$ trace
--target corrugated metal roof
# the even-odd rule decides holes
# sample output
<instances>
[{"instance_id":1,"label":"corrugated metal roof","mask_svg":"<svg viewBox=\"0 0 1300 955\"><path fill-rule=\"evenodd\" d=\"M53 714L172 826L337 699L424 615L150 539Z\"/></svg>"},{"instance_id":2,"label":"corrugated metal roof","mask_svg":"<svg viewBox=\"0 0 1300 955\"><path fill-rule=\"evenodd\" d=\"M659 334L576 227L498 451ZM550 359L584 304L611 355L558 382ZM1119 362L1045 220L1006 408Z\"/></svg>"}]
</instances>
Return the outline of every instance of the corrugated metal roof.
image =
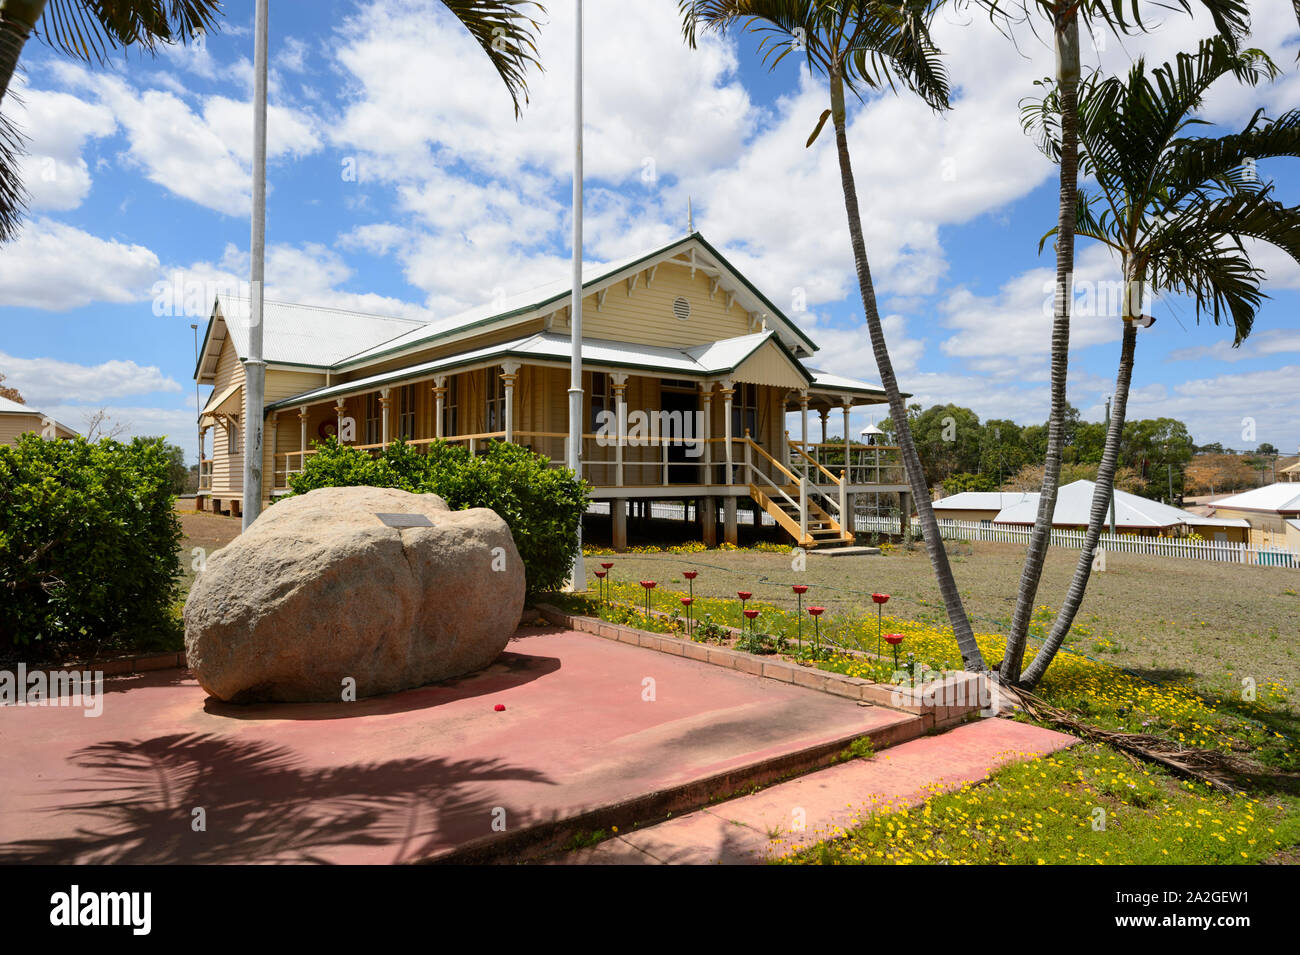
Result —
<instances>
[{"instance_id":1,"label":"corrugated metal roof","mask_svg":"<svg viewBox=\"0 0 1300 955\"><path fill-rule=\"evenodd\" d=\"M1160 528L1193 523L1197 518L1186 511L1121 490L1114 490L1116 525L1125 527ZM1095 481L1080 480L1063 486L1059 490L1053 517L1053 524L1063 526L1080 526L1089 524ZM1006 508L994 518L994 523L1033 524L1037 515L1039 493L1029 492L1023 502Z\"/></svg>"},{"instance_id":2,"label":"corrugated metal roof","mask_svg":"<svg viewBox=\"0 0 1300 955\"><path fill-rule=\"evenodd\" d=\"M937 510L999 510L1022 503L1027 498L1032 497L1036 513L1038 493L1018 492L976 492L968 491L955 494L933 502L932 507Z\"/></svg>"},{"instance_id":3,"label":"corrugated metal roof","mask_svg":"<svg viewBox=\"0 0 1300 955\"><path fill-rule=\"evenodd\" d=\"M390 340L360 349L338 363L343 366L356 365L388 353L421 345L465 329L514 316L525 316L538 310L564 308L571 296L572 278L562 278L470 309L444 319L430 322ZM685 251L695 242L703 254L715 260L718 268L731 272L777 324L807 345L810 351L817 349L814 343L697 232L654 249L609 262L584 266L582 279L583 289L589 289L622 271L657 258L670 257Z\"/></svg>"},{"instance_id":4,"label":"corrugated metal roof","mask_svg":"<svg viewBox=\"0 0 1300 955\"><path fill-rule=\"evenodd\" d=\"M48 416L41 411L31 406L0 396L0 414L18 414L38 416L45 420ZM54 419L49 419L56 427L73 435L80 435L77 430L69 427Z\"/></svg>"},{"instance_id":5,"label":"corrugated metal roof","mask_svg":"<svg viewBox=\"0 0 1300 955\"><path fill-rule=\"evenodd\" d=\"M1278 482L1212 502L1213 508L1239 508L1251 510L1285 512L1300 511L1300 482Z\"/></svg>"},{"instance_id":6,"label":"corrugated metal roof","mask_svg":"<svg viewBox=\"0 0 1300 955\"><path fill-rule=\"evenodd\" d=\"M881 385L877 383L870 383L839 375L805 365L806 370L813 376L813 387L822 389L835 390L847 390L877 394L884 400L885 393Z\"/></svg>"},{"instance_id":7,"label":"corrugated metal roof","mask_svg":"<svg viewBox=\"0 0 1300 955\"><path fill-rule=\"evenodd\" d=\"M612 368L641 368L677 376L701 377L726 374L776 334L770 330L710 344L698 357L687 350L614 341L588 339L583 341L582 359L585 366ZM511 357L568 363L570 356L570 337L554 333L537 333L504 342L293 396L269 405L268 409L312 403L351 393L367 391L406 379L424 377L442 370Z\"/></svg>"},{"instance_id":8,"label":"corrugated metal roof","mask_svg":"<svg viewBox=\"0 0 1300 955\"><path fill-rule=\"evenodd\" d=\"M384 343L414 329L423 328L427 324L419 320L369 314L333 308L269 301L265 301L263 308L263 354L266 362L319 367L329 367L359 350ZM248 299L221 294L218 301L237 355L243 360L248 355Z\"/></svg>"}]
</instances>

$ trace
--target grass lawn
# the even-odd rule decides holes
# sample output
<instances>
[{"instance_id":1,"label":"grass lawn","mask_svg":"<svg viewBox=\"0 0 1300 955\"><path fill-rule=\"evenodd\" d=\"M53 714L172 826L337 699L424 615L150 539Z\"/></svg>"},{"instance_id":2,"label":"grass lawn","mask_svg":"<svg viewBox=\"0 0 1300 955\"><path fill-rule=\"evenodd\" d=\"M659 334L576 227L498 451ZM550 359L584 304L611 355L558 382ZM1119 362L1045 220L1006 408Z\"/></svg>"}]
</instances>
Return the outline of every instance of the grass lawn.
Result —
<instances>
[{"instance_id":1,"label":"grass lawn","mask_svg":"<svg viewBox=\"0 0 1300 955\"><path fill-rule=\"evenodd\" d=\"M1109 554L1106 573L1094 574L1067 646L1081 654L1105 660L1160 683L1181 682L1215 693L1240 695L1243 678L1250 677L1260 686L1300 687L1300 570ZM793 583L809 584L805 602L826 605L828 619L836 615L875 614L871 592L891 594L886 610L897 618L946 626L947 620L926 552L920 546L910 553L900 548L887 556L830 558L810 555L804 572L794 572L787 554L746 551L716 551L682 554L624 554L599 558L614 563L614 580L656 579L661 587L685 591L681 570L696 568L695 593L705 596L734 598L736 590L752 591L756 600L794 609ZM1024 551L1021 545L978 543L954 547L950 560L974 627L979 632L1005 634L1013 608ZM1055 610L1073 572L1078 552L1049 548L1038 604ZM596 557L587 558L588 576L599 567ZM1039 611L1039 628L1051 616Z\"/></svg>"},{"instance_id":2,"label":"grass lawn","mask_svg":"<svg viewBox=\"0 0 1300 955\"><path fill-rule=\"evenodd\" d=\"M1253 863L1273 859L1300 840L1300 804L1295 799L1216 794L1201 784L1176 779L1102 746L1081 744L1056 754L1007 767L985 783L934 796L918 807L879 807L841 838L820 843L783 861L807 864L1155 864L1189 861L1204 864Z\"/></svg>"}]
</instances>

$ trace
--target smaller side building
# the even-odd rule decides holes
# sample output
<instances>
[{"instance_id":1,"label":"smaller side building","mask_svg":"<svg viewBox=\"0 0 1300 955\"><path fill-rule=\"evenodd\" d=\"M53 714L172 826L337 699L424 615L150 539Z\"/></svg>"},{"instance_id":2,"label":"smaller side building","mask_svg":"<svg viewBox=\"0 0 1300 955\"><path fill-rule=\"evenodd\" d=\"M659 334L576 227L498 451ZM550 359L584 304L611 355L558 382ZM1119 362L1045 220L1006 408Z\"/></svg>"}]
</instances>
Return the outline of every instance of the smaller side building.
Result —
<instances>
[{"instance_id":1,"label":"smaller side building","mask_svg":"<svg viewBox=\"0 0 1300 955\"><path fill-rule=\"evenodd\" d=\"M1250 490L1212 502L1211 507L1216 518L1244 520L1249 524L1249 542L1255 547L1284 549L1300 554L1300 482L1283 481Z\"/></svg>"},{"instance_id":2,"label":"smaller side building","mask_svg":"<svg viewBox=\"0 0 1300 955\"><path fill-rule=\"evenodd\" d=\"M5 397L0 396L0 444L15 444L20 435L27 433L34 433L50 439L69 439L77 437L79 433L54 420L37 409Z\"/></svg>"},{"instance_id":3,"label":"smaller side building","mask_svg":"<svg viewBox=\"0 0 1300 955\"><path fill-rule=\"evenodd\" d=\"M1207 540L1225 543L1241 543L1246 541L1249 528L1247 521L1227 515L1203 516L1115 488L1114 493L1114 521L1117 533L1151 537L1185 537L1195 534ZM1059 488L1052 526L1063 529L1087 529L1096 483L1089 480L1079 480ZM1038 493L1026 495L1030 500L1005 510L994 520L994 524L1032 526L1037 515Z\"/></svg>"},{"instance_id":4,"label":"smaller side building","mask_svg":"<svg viewBox=\"0 0 1300 955\"><path fill-rule=\"evenodd\" d=\"M938 520L991 523L1004 509L1022 504L1029 498L1033 498L1035 509L1037 505L1037 494L1024 492L986 492L966 491L951 495L933 502L932 507Z\"/></svg>"}]
</instances>

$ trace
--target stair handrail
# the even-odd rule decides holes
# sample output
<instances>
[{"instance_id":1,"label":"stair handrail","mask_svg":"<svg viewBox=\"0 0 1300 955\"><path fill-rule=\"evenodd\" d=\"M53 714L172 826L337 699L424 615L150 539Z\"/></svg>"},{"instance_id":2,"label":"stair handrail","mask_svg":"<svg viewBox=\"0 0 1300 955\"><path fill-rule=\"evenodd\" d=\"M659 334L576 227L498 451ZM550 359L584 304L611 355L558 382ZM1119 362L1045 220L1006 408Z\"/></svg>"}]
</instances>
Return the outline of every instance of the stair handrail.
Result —
<instances>
[{"instance_id":1,"label":"stair handrail","mask_svg":"<svg viewBox=\"0 0 1300 955\"><path fill-rule=\"evenodd\" d=\"M842 479L837 479L834 474L804 450L801 442L789 442L792 447L807 461L812 464L828 478L833 485L839 485Z\"/></svg>"},{"instance_id":2,"label":"stair handrail","mask_svg":"<svg viewBox=\"0 0 1300 955\"><path fill-rule=\"evenodd\" d=\"M802 480L793 472L783 465L750 437L747 428L743 439L749 447L758 452L759 455L768 461L789 478L797 486L801 484Z\"/></svg>"}]
</instances>

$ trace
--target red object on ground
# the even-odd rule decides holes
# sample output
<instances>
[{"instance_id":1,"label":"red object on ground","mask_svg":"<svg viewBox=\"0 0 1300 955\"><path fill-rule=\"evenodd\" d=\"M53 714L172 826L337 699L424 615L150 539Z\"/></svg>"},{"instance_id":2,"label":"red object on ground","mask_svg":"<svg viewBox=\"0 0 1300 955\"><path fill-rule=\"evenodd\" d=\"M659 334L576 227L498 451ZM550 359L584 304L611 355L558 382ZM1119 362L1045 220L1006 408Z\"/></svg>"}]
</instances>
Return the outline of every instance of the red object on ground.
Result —
<instances>
[{"instance_id":1,"label":"red object on ground","mask_svg":"<svg viewBox=\"0 0 1300 955\"><path fill-rule=\"evenodd\" d=\"M753 593L749 592L742 592L737 593L739 599L745 601L751 598Z\"/></svg>"},{"instance_id":2,"label":"red object on ground","mask_svg":"<svg viewBox=\"0 0 1300 955\"><path fill-rule=\"evenodd\" d=\"M686 579L691 580L695 579L698 575L698 571L684 571L682 576Z\"/></svg>"},{"instance_id":3,"label":"red object on ground","mask_svg":"<svg viewBox=\"0 0 1300 955\"><path fill-rule=\"evenodd\" d=\"M879 593L872 593L872 601L879 604L887 603L891 595Z\"/></svg>"},{"instance_id":4,"label":"red object on ground","mask_svg":"<svg viewBox=\"0 0 1300 955\"><path fill-rule=\"evenodd\" d=\"M825 612L825 608L820 606L811 606L807 608L809 614L815 616L819 616Z\"/></svg>"},{"instance_id":5,"label":"red object on ground","mask_svg":"<svg viewBox=\"0 0 1300 955\"><path fill-rule=\"evenodd\" d=\"M751 609L744 610L744 615L751 620L755 618L759 615L759 611Z\"/></svg>"},{"instance_id":6,"label":"red object on ground","mask_svg":"<svg viewBox=\"0 0 1300 955\"><path fill-rule=\"evenodd\" d=\"M681 603L685 606L690 606L693 602L693 598L687 597L680 598Z\"/></svg>"},{"instance_id":7,"label":"red object on ground","mask_svg":"<svg viewBox=\"0 0 1300 955\"><path fill-rule=\"evenodd\" d=\"M809 588L808 585L792 585L792 589L794 593L802 595L807 592Z\"/></svg>"},{"instance_id":8,"label":"red object on ground","mask_svg":"<svg viewBox=\"0 0 1300 955\"><path fill-rule=\"evenodd\" d=\"M892 645L897 645L903 641L903 634L886 634L884 638L886 642Z\"/></svg>"},{"instance_id":9,"label":"red object on ground","mask_svg":"<svg viewBox=\"0 0 1300 955\"><path fill-rule=\"evenodd\" d=\"M653 581L648 581L644 580L639 582L642 587L648 590L652 589L656 586L657 582Z\"/></svg>"},{"instance_id":10,"label":"red object on ground","mask_svg":"<svg viewBox=\"0 0 1300 955\"><path fill-rule=\"evenodd\" d=\"M504 711L506 708L504 704L496 704L493 709L498 712Z\"/></svg>"}]
</instances>

